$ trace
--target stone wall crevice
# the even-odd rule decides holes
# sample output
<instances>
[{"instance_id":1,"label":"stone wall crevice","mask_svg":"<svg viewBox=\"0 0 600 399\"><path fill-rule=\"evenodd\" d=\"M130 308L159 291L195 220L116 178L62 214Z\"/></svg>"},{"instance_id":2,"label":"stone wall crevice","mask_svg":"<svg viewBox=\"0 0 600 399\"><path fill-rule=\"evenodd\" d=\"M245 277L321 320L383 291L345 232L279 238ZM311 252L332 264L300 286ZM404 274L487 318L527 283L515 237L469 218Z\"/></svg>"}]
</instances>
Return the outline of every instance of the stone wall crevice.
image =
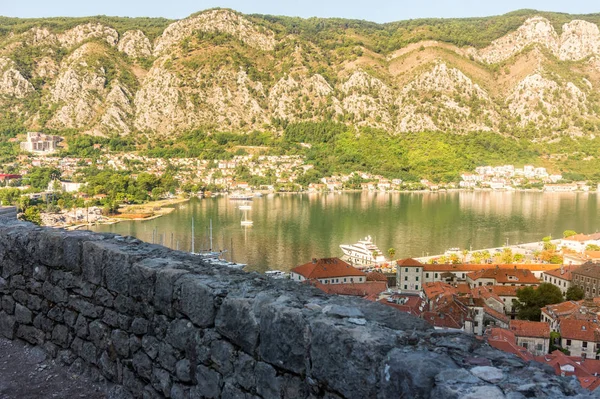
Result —
<instances>
[{"instance_id":1,"label":"stone wall crevice","mask_svg":"<svg viewBox=\"0 0 600 399\"><path fill-rule=\"evenodd\" d=\"M586 394L576 381L556 376L542 365L525 363L510 354L497 351L473 337L458 331L436 331L423 320L399 312L392 308L358 299L328 296L312 287L288 281L272 280L262 275L203 264L200 258L128 237L79 231L71 232L37 227L29 223L0 219L0 334L9 339L20 339L44 348L47 353L73 370L87 370L98 379L117 384L113 392L119 398L146 398L165 397L177 399L208 398L413 398L508 397L530 396L555 398ZM471 370L482 365L500 373L502 379L489 381L475 375Z\"/></svg>"}]
</instances>

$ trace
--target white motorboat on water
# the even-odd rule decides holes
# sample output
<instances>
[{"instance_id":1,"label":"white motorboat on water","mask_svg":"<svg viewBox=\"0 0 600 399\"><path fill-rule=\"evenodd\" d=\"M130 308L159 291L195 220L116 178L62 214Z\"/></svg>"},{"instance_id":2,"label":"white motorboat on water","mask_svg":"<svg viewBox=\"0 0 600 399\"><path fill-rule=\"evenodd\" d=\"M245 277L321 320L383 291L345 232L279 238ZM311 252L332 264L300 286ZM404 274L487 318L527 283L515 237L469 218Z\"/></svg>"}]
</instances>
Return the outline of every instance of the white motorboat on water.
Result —
<instances>
[{"instance_id":1,"label":"white motorboat on water","mask_svg":"<svg viewBox=\"0 0 600 399\"><path fill-rule=\"evenodd\" d=\"M289 274L284 272L280 270L269 270L265 272L265 275L271 278L276 279L282 279L289 278Z\"/></svg>"},{"instance_id":2,"label":"white motorboat on water","mask_svg":"<svg viewBox=\"0 0 600 399\"><path fill-rule=\"evenodd\" d=\"M237 193L233 193L229 195L229 199L232 200L239 200L250 201L253 199L253 195L251 194Z\"/></svg>"},{"instance_id":3,"label":"white motorboat on water","mask_svg":"<svg viewBox=\"0 0 600 399\"><path fill-rule=\"evenodd\" d=\"M356 244L343 244L339 246L351 264L358 266L364 266L382 264L387 262L386 258L378 247L373 242L371 236L367 236L363 240L359 240Z\"/></svg>"}]
</instances>

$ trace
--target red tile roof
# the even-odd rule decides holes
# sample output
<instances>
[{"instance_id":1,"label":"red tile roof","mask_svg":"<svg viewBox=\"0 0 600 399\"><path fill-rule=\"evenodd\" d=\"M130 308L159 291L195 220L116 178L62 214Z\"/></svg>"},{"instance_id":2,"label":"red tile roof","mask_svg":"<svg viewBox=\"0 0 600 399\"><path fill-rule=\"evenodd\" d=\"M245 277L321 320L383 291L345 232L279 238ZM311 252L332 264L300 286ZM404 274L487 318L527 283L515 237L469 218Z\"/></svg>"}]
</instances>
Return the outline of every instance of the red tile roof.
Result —
<instances>
[{"instance_id":1,"label":"red tile roof","mask_svg":"<svg viewBox=\"0 0 600 399\"><path fill-rule=\"evenodd\" d=\"M510 330L494 327L496 328L489 328L485 333L485 337L491 346L502 351L512 353L524 360L527 361L533 360L534 356L524 348L516 344L516 337Z\"/></svg>"},{"instance_id":2,"label":"red tile roof","mask_svg":"<svg viewBox=\"0 0 600 399\"><path fill-rule=\"evenodd\" d=\"M423 301L420 296L416 295L403 295L395 299L402 299L403 304L400 304L392 302L388 302L387 300L382 300L378 302L388 306L390 306L399 310L416 316L420 316L422 312L421 307Z\"/></svg>"},{"instance_id":3,"label":"red tile roof","mask_svg":"<svg viewBox=\"0 0 600 399\"><path fill-rule=\"evenodd\" d=\"M420 262L412 258L405 258L407 259L399 260L396 262L398 266L407 267L422 267L425 265Z\"/></svg>"},{"instance_id":4,"label":"red tile roof","mask_svg":"<svg viewBox=\"0 0 600 399\"><path fill-rule=\"evenodd\" d=\"M499 312L488 306L484 306L484 313L485 313L494 318L498 320L500 320L507 324L510 322L510 319L506 314Z\"/></svg>"},{"instance_id":5,"label":"red tile roof","mask_svg":"<svg viewBox=\"0 0 600 399\"><path fill-rule=\"evenodd\" d=\"M423 285L423 290L427 298L431 300L440 295L451 294L456 294L458 293L457 289L449 284L441 282L428 282Z\"/></svg>"},{"instance_id":6,"label":"red tile roof","mask_svg":"<svg viewBox=\"0 0 600 399\"><path fill-rule=\"evenodd\" d=\"M552 304L542 308L542 312L543 312L552 316L561 317L571 314L575 312L579 312L580 307L583 302L583 300L579 301L568 301L556 304Z\"/></svg>"},{"instance_id":7,"label":"red tile roof","mask_svg":"<svg viewBox=\"0 0 600 399\"><path fill-rule=\"evenodd\" d=\"M570 241L583 242L593 240L599 240L600 238L600 233L595 233L593 234L588 235L582 234L576 234L576 235L565 238L565 240Z\"/></svg>"},{"instance_id":8,"label":"red tile roof","mask_svg":"<svg viewBox=\"0 0 600 399\"><path fill-rule=\"evenodd\" d=\"M519 265L511 264L427 264L423 266L425 272L443 272L447 271L454 272L471 272L490 269L515 269L515 267L526 270L535 271L546 271L556 269L558 265L548 264L517 264Z\"/></svg>"},{"instance_id":9,"label":"red tile roof","mask_svg":"<svg viewBox=\"0 0 600 399\"><path fill-rule=\"evenodd\" d=\"M366 277L366 274L338 258L324 258L322 259L316 260L297 267L291 270L291 272L301 275L307 279L319 279L337 277L353 276Z\"/></svg>"},{"instance_id":10,"label":"red tile roof","mask_svg":"<svg viewBox=\"0 0 600 399\"><path fill-rule=\"evenodd\" d=\"M372 295L378 295L387 290L387 282L371 282L361 283L339 284L323 284L317 281L313 281L311 284L323 291L330 294L365 297Z\"/></svg>"},{"instance_id":11,"label":"red tile roof","mask_svg":"<svg viewBox=\"0 0 600 399\"><path fill-rule=\"evenodd\" d=\"M568 339L592 342L600 342L600 325L592 321L571 319L564 319L560 321L559 330L562 339Z\"/></svg>"},{"instance_id":12,"label":"red tile roof","mask_svg":"<svg viewBox=\"0 0 600 399\"><path fill-rule=\"evenodd\" d=\"M497 284L539 284L540 280L531 273L531 271L522 269L505 269L500 268L496 269L490 269L469 273L466 277L474 281L481 279L494 279Z\"/></svg>"},{"instance_id":13,"label":"red tile roof","mask_svg":"<svg viewBox=\"0 0 600 399\"><path fill-rule=\"evenodd\" d=\"M572 271L576 270L580 266L578 265L566 265L561 268L545 272L544 274L550 276L563 279L564 280L571 281L572 279Z\"/></svg>"},{"instance_id":14,"label":"red tile roof","mask_svg":"<svg viewBox=\"0 0 600 399\"><path fill-rule=\"evenodd\" d=\"M382 281L387 283L387 278L383 273L377 272L371 272L367 273L367 281Z\"/></svg>"},{"instance_id":15,"label":"red tile roof","mask_svg":"<svg viewBox=\"0 0 600 399\"><path fill-rule=\"evenodd\" d=\"M511 320L509 326L510 330L516 335L514 336L523 337L546 338L550 338L550 327L548 323L523 320Z\"/></svg>"}]
</instances>

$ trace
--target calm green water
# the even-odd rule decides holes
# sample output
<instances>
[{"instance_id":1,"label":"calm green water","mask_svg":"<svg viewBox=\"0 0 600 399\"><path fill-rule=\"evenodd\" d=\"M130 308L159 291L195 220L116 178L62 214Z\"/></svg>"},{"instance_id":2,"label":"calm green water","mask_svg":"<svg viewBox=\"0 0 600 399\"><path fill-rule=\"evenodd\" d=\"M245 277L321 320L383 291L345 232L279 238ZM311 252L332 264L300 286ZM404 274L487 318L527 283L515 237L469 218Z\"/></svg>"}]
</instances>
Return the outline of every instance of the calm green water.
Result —
<instances>
[{"instance_id":1,"label":"calm green water","mask_svg":"<svg viewBox=\"0 0 600 399\"><path fill-rule=\"evenodd\" d=\"M479 249L503 245L508 240L510 244L537 241L550 234L558 238L566 228L588 233L597 231L600 221L599 205L600 197L594 193L458 192L444 193L358 193L270 195L254 199L247 217L255 222L252 227L241 227L243 212L237 208L242 203L221 197L191 201L177 206L171 214L153 220L140 222L125 222L114 225L98 226L94 230L134 236L145 241L160 243L173 248L189 251L191 247L191 219L195 220L195 249L209 249L208 236L209 220L213 220L213 249L227 248L229 260L232 246L234 261L248 263L247 270L263 271L270 269L288 270L313 258L341 256L340 244L353 243L369 234L384 253L391 247L396 248L396 258L413 257L443 253L446 249L454 247Z\"/></svg>"}]
</instances>

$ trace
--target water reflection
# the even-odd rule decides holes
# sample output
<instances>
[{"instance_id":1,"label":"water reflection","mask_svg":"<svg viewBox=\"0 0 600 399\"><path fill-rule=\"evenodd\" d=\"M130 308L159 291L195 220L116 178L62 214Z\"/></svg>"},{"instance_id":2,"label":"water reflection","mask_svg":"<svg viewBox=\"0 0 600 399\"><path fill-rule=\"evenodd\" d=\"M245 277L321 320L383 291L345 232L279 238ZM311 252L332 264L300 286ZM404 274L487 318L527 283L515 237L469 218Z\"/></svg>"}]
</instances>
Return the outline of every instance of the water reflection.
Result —
<instances>
[{"instance_id":1,"label":"water reflection","mask_svg":"<svg viewBox=\"0 0 600 399\"><path fill-rule=\"evenodd\" d=\"M206 249L210 247L208 227L211 219L213 224L213 249L227 249L236 261L248 263L250 270L289 269L314 257L341 256L340 243L352 243L369 234L385 254L390 247L395 247L397 257L417 256L439 253L450 247L475 248L498 246L502 244L535 241L546 235L560 236L565 229L572 229L583 232L595 232L598 226L598 198L597 194L571 193L463 192L429 193L374 193L343 193L288 195L271 195L255 199L247 217L255 222L252 227L240 226L243 214L239 207L240 203L226 198L196 199L181 205L169 215L153 220L141 222L126 222L109 226L99 226L97 230L135 236L145 241L157 243L187 251L191 250L191 221L193 215L195 222L195 249Z\"/></svg>"}]
</instances>

